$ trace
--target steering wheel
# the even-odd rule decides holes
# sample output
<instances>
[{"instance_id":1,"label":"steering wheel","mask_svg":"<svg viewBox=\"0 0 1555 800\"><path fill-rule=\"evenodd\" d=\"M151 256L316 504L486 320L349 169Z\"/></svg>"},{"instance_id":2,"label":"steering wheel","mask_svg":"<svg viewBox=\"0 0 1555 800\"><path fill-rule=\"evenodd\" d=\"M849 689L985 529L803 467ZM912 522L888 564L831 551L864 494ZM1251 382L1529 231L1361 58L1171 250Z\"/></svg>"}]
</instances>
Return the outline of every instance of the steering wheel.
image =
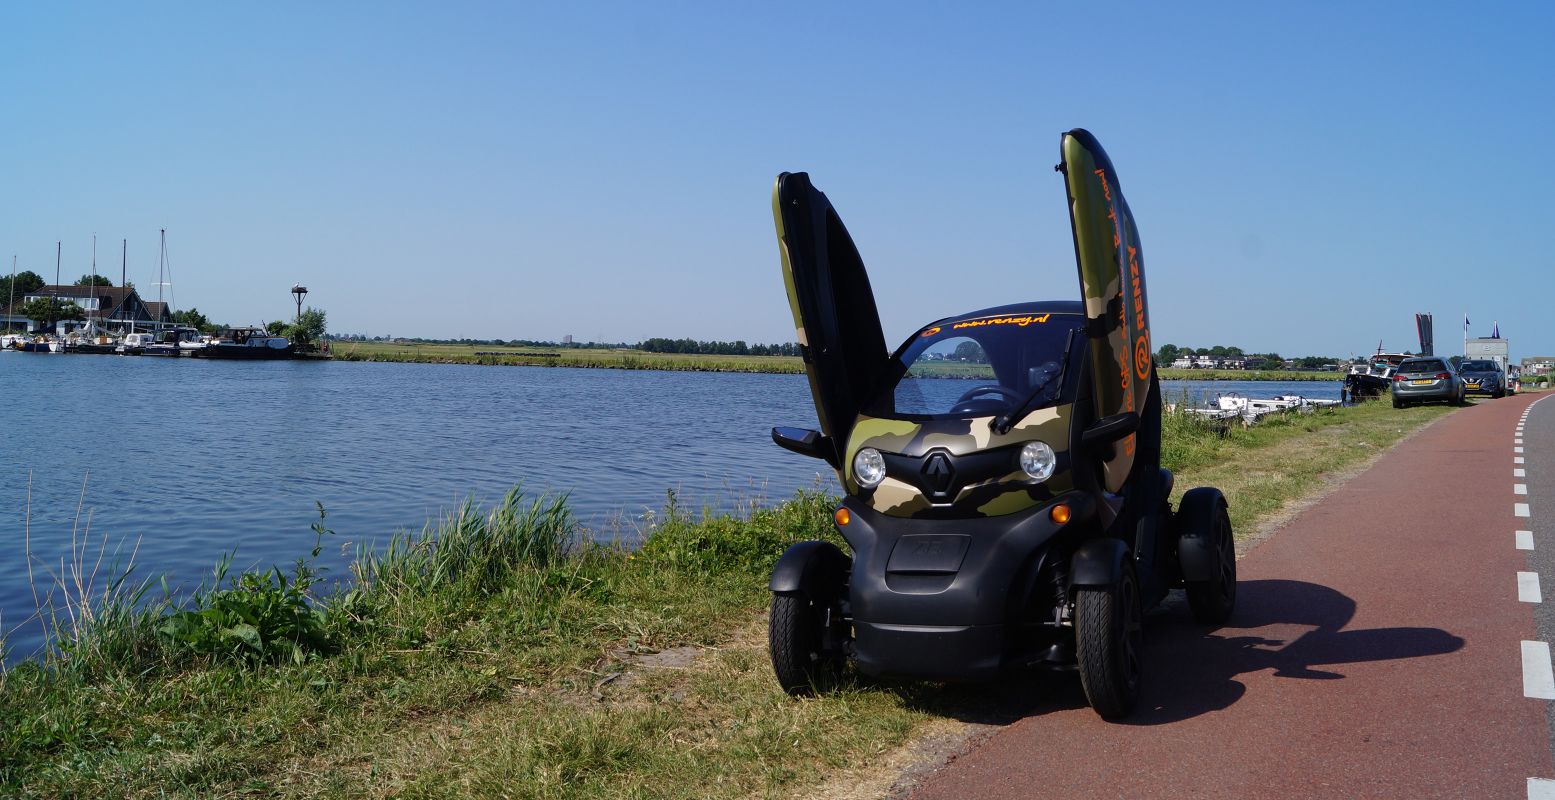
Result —
<instances>
[{"instance_id":1,"label":"steering wheel","mask_svg":"<svg viewBox=\"0 0 1555 800\"><path fill-rule=\"evenodd\" d=\"M1001 385L980 385L965 392L954 402L957 406L980 394L997 393L1005 397L1012 403L1020 402L1024 398L1020 393Z\"/></svg>"}]
</instances>

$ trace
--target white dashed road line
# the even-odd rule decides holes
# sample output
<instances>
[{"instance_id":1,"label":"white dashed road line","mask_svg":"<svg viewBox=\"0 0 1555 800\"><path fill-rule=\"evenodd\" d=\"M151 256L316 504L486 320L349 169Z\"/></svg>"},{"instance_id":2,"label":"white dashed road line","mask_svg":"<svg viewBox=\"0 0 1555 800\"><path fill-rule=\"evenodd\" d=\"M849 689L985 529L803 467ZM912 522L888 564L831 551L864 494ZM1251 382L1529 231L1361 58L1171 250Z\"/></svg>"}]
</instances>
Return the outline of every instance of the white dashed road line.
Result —
<instances>
[{"instance_id":1,"label":"white dashed road line","mask_svg":"<svg viewBox=\"0 0 1555 800\"><path fill-rule=\"evenodd\" d=\"M1555 699L1555 671L1552 667L1550 649L1548 643L1533 641L1521 641L1524 692L1526 697L1546 700Z\"/></svg>"},{"instance_id":2,"label":"white dashed road line","mask_svg":"<svg viewBox=\"0 0 1555 800\"><path fill-rule=\"evenodd\" d=\"M1514 515L1521 518L1526 518L1530 517L1529 505L1526 503L1514 503Z\"/></svg>"},{"instance_id":3,"label":"white dashed road line","mask_svg":"<svg viewBox=\"0 0 1555 800\"><path fill-rule=\"evenodd\" d=\"M1555 800L1555 781L1538 778L1529 778L1527 782L1527 794L1528 800Z\"/></svg>"},{"instance_id":4,"label":"white dashed road line","mask_svg":"<svg viewBox=\"0 0 1555 800\"><path fill-rule=\"evenodd\" d=\"M1524 458L1520 456L1514 458L1514 464L1524 464Z\"/></svg>"},{"instance_id":5,"label":"white dashed road line","mask_svg":"<svg viewBox=\"0 0 1555 800\"><path fill-rule=\"evenodd\" d=\"M1522 483L1514 484L1514 495L1527 495L1527 485Z\"/></svg>"},{"instance_id":6,"label":"white dashed road line","mask_svg":"<svg viewBox=\"0 0 1555 800\"><path fill-rule=\"evenodd\" d=\"M1513 468L1513 477L1526 477L1526 472L1524 468Z\"/></svg>"},{"instance_id":7,"label":"white dashed road line","mask_svg":"<svg viewBox=\"0 0 1555 800\"><path fill-rule=\"evenodd\" d=\"M1525 530L1517 530L1515 534L1516 549L1530 551L1534 549L1534 542L1532 532Z\"/></svg>"},{"instance_id":8,"label":"white dashed road line","mask_svg":"<svg viewBox=\"0 0 1555 800\"><path fill-rule=\"evenodd\" d=\"M1518 601L1529 603L1542 603L1542 597L1538 573L1519 571L1517 577Z\"/></svg>"}]
</instances>

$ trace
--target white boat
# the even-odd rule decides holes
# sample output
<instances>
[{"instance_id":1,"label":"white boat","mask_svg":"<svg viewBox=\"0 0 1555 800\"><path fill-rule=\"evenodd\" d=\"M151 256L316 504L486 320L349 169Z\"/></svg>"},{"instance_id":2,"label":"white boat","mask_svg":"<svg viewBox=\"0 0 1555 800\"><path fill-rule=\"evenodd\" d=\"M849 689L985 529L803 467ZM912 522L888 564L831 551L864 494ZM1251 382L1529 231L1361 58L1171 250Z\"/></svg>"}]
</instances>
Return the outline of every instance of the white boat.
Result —
<instances>
[{"instance_id":1,"label":"white boat","mask_svg":"<svg viewBox=\"0 0 1555 800\"><path fill-rule=\"evenodd\" d=\"M1339 400L1305 398L1299 395L1282 395L1269 398L1248 398L1236 392L1218 393L1210 406L1201 408L1185 408L1184 411L1206 419L1223 420L1240 418L1244 423L1250 424L1270 414L1288 412L1307 413L1314 409L1341 405Z\"/></svg>"},{"instance_id":2,"label":"white boat","mask_svg":"<svg viewBox=\"0 0 1555 800\"><path fill-rule=\"evenodd\" d=\"M156 338L155 333L145 332L127 333L122 342L116 349L119 354L138 355L143 354L147 346L155 344Z\"/></svg>"}]
</instances>

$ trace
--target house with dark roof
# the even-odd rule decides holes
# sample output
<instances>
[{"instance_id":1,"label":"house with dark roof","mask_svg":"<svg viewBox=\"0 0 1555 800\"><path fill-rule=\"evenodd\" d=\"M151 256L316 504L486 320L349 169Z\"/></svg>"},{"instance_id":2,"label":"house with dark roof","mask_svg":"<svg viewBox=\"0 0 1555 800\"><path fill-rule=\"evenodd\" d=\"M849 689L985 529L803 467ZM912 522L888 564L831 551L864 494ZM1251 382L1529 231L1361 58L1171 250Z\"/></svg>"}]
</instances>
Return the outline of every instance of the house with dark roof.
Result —
<instances>
[{"instance_id":1,"label":"house with dark roof","mask_svg":"<svg viewBox=\"0 0 1555 800\"><path fill-rule=\"evenodd\" d=\"M126 329L132 326L143 327L161 322L167 324L172 323L170 310L164 302L143 302L133 287L45 285L17 299L13 307L0 306L0 325L13 321L32 330L36 324L20 315L20 310L26 303L38 298L55 298L62 302L69 301L82 308L87 321L95 321L105 329Z\"/></svg>"}]
</instances>

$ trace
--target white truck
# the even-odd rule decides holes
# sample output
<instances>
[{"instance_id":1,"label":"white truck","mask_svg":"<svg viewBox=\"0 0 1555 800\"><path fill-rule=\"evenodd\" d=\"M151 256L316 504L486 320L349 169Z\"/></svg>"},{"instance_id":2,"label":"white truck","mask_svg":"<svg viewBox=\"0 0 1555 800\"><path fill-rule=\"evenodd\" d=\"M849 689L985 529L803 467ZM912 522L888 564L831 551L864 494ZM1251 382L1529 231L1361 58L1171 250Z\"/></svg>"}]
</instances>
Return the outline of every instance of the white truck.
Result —
<instances>
[{"instance_id":1,"label":"white truck","mask_svg":"<svg viewBox=\"0 0 1555 800\"><path fill-rule=\"evenodd\" d=\"M1464 356L1464 360L1483 359L1488 359L1496 362L1504 374L1509 374L1510 361L1509 356L1509 340L1502 338L1474 338L1466 340Z\"/></svg>"}]
</instances>

